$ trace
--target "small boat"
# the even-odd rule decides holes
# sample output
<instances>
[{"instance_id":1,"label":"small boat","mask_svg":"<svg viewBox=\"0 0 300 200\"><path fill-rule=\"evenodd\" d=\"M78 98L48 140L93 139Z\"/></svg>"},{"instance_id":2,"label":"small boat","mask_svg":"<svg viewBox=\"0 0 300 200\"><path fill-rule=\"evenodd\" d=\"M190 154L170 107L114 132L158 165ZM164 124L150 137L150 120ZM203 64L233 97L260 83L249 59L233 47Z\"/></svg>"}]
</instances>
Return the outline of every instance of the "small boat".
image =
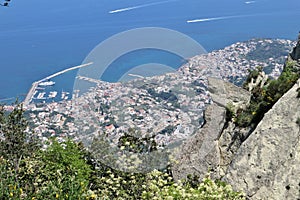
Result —
<instances>
[{"instance_id":1,"label":"small boat","mask_svg":"<svg viewBox=\"0 0 300 200\"><path fill-rule=\"evenodd\" d=\"M58 92L56 91L51 91L49 95L48 94L48 98L55 98L56 97Z\"/></svg>"}]
</instances>

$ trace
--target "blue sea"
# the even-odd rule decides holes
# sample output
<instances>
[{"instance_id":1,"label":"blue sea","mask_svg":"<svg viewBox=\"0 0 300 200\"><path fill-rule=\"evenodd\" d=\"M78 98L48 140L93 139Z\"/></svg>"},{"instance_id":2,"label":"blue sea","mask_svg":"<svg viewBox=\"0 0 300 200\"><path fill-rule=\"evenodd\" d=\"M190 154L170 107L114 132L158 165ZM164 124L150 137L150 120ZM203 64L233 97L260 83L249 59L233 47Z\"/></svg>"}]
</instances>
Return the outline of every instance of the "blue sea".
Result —
<instances>
[{"instance_id":1,"label":"blue sea","mask_svg":"<svg viewBox=\"0 0 300 200\"><path fill-rule=\"evenodd\" d=\"M254 38L278 38L296 40L300 27L300 0L259 0L253 1L243 0L104 0L40 1L36 0L16 1L12 0L8 7L0 7L0 100L18 97L22 98L30 88L32 83L58 71L81 64L90 51L101 42L118 33L135 28L150 27L160 27L175 30L185 34L197 41L208 51L219 49L236 42L248 40ZM183 60L161 52L145 50L131 53L115 61L101 79L108 81L115 81L119 79L120 71L125 71L135 64L158 62L178 68ZM78 71L74 71L55 78L56 85L51 90L72 92L74 79ZM192 20L199 20L194 23L186 23Z\"/></svg>"}]
</instances>

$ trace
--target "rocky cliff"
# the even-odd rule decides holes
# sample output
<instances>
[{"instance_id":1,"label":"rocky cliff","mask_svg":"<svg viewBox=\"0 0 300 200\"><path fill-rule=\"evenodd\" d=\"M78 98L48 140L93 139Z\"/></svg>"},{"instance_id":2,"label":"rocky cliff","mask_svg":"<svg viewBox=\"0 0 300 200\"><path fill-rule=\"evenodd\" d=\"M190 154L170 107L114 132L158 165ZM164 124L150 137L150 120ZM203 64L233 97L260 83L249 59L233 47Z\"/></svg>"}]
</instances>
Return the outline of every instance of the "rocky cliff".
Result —
<instances>
[{"instance_id":1,"label":"rocky cliff","mask_svg":"<svg viewBox=\"0 0 300 200\"><path fill-rule=\"evenodd\" d=\"M289 54L291 55L289 55L292 60L298 61L300 58L300 33L299 31L298 41L296 47L294 47L293 51Z\"/></svg>"},{"instance_id":2,"label":"rocky cliff","mask_svg":"<svg viewBox=\"0 0 300 200\"><path fill-rule=\"evenodd\" d=\"M185 177L189 174L196 175L201 178L205 176L209 169L212 173L212 176L220 179L230 162L234 151L240 146L242 139L242 132L246 132L248 131L235 129L233 125L226 122L226 107L229 103L234 105L237 107L242 107L248 104L250 98L250 94L249 92L230 83L214 78L209 78L209 90L214 102L212 105L209 105L205 112L205 116L206 122L202 129L186 142L181 148L175 159L181 161L173 167L173 174L176 179L181 179Z\"/></svg>"},{"instance_id":3,"label":"rocky cliff","mask_svg":"<svg viewBox=\"0 0 300 200\"><path fill-rule=\"evenodd\" d=\"M205 112L206 123L203 128L184 144L176 155L176 158L179 162L173 166L173 173L176 179L185 178L187 174L196 175L202 179L209 171L212 178L224 180L229 183L237 190L243 190L248 199L300 199L300 125L299 121L300 117L300 101L299 96L300 80L274 104L272 108L265 114L260 122L254 126L246 128L237 127L235 123L227 119L228 117L228 105L232 105L235 111L248 105L251 97L251 94L243 89L218 79L209 78L209 91L214 103L209 106ZM300 66L300 36L297 45L289 55L288 62L293 62L295 66Z\"/></svg>"},{"instance_id":4,"label":"rocky cliff","mask_svg":"<svg viewBox=\"0 0 300 200\"><path fill-rule=\"evenodd\" d=\"M299 166L300 162L300 127L296 122L300 115L300 101L297 97L297 90L300 86L300 81L282 97L265 116L250 136L241 146L236 153L227 171L224 179L235 187L245 191L247 195L253 199L296 199L300 197L300 170Z\"/></svg>"},{"instance_id":5,"label":"rocky cliff","mask_svg":"<svg viewBox=\"0 0 300 200\"><path fill-rule=\"evenodd\" d=\"M210 171L212 178L222 179L230 184L237 190L243 190L250 199L295 199L300 198L300 126L296 122L300 115L300 101L297 97L297 90L300 86L300 81L281 98L265 116L253 132L246 128L241 129L236 127L232 123L226 124L226 112L225 105L230 102L242 105L246 103L250 97L247 91L216 79L209 79L210 86L214 103L207 108L205 116L207 121L203 128L192 138L185 143L176 158L181 161L173 167L173 174L178 179L186 177L189 174L196 175L202 178Z\"/></svg>"}]
</instances>

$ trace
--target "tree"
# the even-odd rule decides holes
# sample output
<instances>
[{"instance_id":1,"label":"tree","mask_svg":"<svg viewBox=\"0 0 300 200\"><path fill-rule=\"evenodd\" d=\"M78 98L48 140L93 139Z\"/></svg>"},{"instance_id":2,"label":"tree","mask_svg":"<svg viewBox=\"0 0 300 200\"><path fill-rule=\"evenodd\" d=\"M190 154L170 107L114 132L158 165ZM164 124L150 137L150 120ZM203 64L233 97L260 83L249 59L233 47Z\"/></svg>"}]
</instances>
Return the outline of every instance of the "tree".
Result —
<instances>
[{"instance_id":1,"label":"tree","mask_svg":"<svg viewBox=\"0 0 300 200\"><path fill-rule=\"evenodd\" d=\"M10 112L5 111L3 106L0 107L0 133L1 137L0 142L0 155L12 164L16 172L18 172L19 167L21 159L25 157L29 156L36 150L38 146L37 140L33 136L28 134L26 131L28 123L24 116L24 112L22 104L17 104L14 109Z\"/></svg>"}]
</instances>

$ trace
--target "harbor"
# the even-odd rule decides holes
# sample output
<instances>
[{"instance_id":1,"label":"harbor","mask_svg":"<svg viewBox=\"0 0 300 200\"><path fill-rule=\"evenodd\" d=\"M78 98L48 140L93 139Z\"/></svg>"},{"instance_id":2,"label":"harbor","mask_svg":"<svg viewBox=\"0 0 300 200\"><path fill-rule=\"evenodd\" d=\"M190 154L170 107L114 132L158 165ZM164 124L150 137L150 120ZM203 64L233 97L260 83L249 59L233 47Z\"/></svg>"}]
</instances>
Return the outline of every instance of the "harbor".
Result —
<instances>
[{"instance_id":1,"label":"harbor","mask_svg":"<svg viewBox=\"0 0 300 200\"><path fill-rule=\"evenodd\" d=\"M44 78L40 80L33 82L31 87L25 98L23 102L23 104L25 107L29 105L34 101L36 100L39 102L45 102L48 100L52 100L57 99L58 93L59 92L55 90L51 90L51 86L52 87L56 84L52 79L56 77L64 74L71 71L85 67L89 66L93 64L92 62L89 63L69 68L58 72ZM60 100L66 100L70 99L70 92L62 91L60 96Z\"/></svg>"}]
</instances>

